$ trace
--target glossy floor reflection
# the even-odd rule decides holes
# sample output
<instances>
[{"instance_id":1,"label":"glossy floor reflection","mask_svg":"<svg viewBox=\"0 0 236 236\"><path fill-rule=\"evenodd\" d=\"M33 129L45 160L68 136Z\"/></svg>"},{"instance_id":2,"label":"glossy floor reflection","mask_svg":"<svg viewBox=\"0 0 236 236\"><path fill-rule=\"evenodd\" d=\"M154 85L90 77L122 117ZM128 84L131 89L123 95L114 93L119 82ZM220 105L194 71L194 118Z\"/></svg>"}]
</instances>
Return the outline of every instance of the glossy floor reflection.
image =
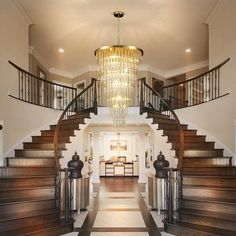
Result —
<instances>
[{"instance_id":1,"label":"glossy floor reflection","mask_svg":"<svg viewBox=\"0 0 236 236\"><path fill-rule=\"evenodd\" d=\"M138 184L137 178L123 178L116 177L114 178L102 178L97 194L91 196L91 203L87 211L75 216L75 232L63 235L66 236L131 236L168 236L171 234L164 233L163 230L162 216L158 215L157 212L151 212L148 207L145 191L145 186Z\"/></svg>"}]
</instances>

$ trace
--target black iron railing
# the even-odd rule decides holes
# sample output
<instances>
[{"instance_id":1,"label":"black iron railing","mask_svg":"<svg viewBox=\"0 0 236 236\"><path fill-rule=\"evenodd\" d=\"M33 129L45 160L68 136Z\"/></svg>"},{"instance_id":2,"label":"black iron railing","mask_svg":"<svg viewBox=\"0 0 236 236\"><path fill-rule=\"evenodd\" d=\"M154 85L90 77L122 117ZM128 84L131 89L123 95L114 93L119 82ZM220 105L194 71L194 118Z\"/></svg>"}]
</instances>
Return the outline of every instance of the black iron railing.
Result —
<instances>
[{"instance_id":1,"label":"black iron railing","mask_svg":"<svg viewBox=\"0 0 236 236\"><path fill-rule=\"evenodd\" d=\"M74 130L79 129L79 121L77 115L84 114L92 112L96 114L97 112L97 90L96 79L92 79L91 84L75 97L67 106L60 117L58 121L55 129L54 138L54 156L56 165L57 173L56 196L57 202L57 206L60 212L60 220L64 220L65 222L69 222L73 220L72 207L72 199L73 199L71 187L71 180L69 176L71 169L68 168L62 169L61 168L59 160L62 155L61 145L64 141L66 137L67 138L73 134Z\"/></svg>"},{"instance_id":2,"label":"black iron railing","mask_svg":"<svg viewBox=\"0 0 236 236\"><path fill-rule=\"evenodd\" d=\"M177 126L178 131L179 135L179 152L177 153L178 163L178 168L182 169L182 162L184 150L184 132L177 115L176 114L171 107L162 97L159 93L153 90L150 86L146 84L145 79L146 78L144 78L140 80L140 113L142 114L145 112L157 112L162 113L166 115L171 119L173 119L174 122Z\"/></svg>"},{"instance_id":3,"label":"black iron railing","mask_svg":"<svg viewBox=\"0 0 236 236\"><path fill-rule=\"evenodd\" d=\"M188 80L182 82L167 86L163 87L162 96L172 109L176 109L181 108L188 107L196 105L210 101L226 95L229 93L221 94L220 87L220 70L222 66L228 62L231 59L229 58L214 68L200 75Z\"/></svg>"},{"instance_id":4,"label":"black iron railing","mask_svg":"<svg viewBox=\"0 0 236 236\"><path fill-rule=\"evenodd\" d=\"M18 90L16 95L8 95L20 100L26 102L40 106L51 108L53 109L64 110L70 101L75 97L77 93L77 89L72 87L62 85L45 80L34 75L26 71L15 64L13 62L9 61L10 64L18 70Z\"/></svg>"}]
</instances>

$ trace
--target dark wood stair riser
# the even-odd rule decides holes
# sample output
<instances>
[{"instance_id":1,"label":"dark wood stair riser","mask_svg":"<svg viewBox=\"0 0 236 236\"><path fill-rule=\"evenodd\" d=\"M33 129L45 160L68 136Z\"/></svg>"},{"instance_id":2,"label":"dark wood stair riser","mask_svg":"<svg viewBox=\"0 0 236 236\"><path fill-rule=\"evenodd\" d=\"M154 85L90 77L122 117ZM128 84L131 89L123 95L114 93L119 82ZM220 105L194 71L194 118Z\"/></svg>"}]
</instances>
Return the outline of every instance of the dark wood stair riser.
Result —
<instances>
[{"instance_id":1,"label":"dark wood stair riser","mask_svg":"<svg viewBox=\"0 0 236 236\"><path fill-rule=\"evenodd\" d=\"M56 182L56 178L52 176L40 176L36 177L30 176L31 177L7 178L0 178L0 189L14 189L23 188L38 187L51 186L55 186Z\"/></svg>"},{"instance_id":2,"label":"dark wood stair riser","mask_svg":"<svg viewBox=\"0 0 236 236\"><path fill-rule=\"evenodd\" d=\"M30 189L14 190L4 191L0 191L0 203L6 202L10 202L17 201L24 199L26 200L35 199L41 200L46 199L54 199L55 197L55 187L47 187L42 188L36 188Z\"/></svg>"},{"instance_id":3,"label":"dark wood stair riser","mask_svg":"<svg viewBox=\"0 0 236 236\"><path fill-rule=\"evenodd\" d=\"M158 129L163 130L174 130L178 131L178 126L175 124L164 124L160 123L159 125L158 123ZM185 130L187 130L188 125L181 125L181 127Z\"/></svg>"},{"instance_id":4,"label":"dark wood stair riser","mask_svg":"<svg viewBox=\"0 0 236 236\"><path fill-rule=\"evenodd\" d=\"M210 150L214 149L214 144L216 143L212 142L201 142L203 143L197 142L187 142L189 143L185 143L184 146L185 150L192 149L205 150L206 148L206 150L210 149ZM172 143L172 148L175 149L179 149L179 144L178 142L176 143Z\"/></svg>"},{"instance_id":5,"label":"dark wood stair riser","mask_svg":"<svg viewBox=\"0 0 236 236\"><path fill-rule=\"evenodd\" d=\"M50 175L54 176L56 175L56 171L55 168L49 167L3 167L5 168L0 168L0 177L4 177L19 176L41 176Z\"/></svg>"},{"instance_id":6,"label":"dark wood stair riser","mask_svg":"<svg viewBox=\"0 0 236 236\"><path fill-rule=\"evenodd\" d=\"M186 197L200 197L220 199L235 199L235 204L236 202L236 188L235 190L229 189L230 190L224 189L216 189L197 187L185 186L187 187L183 187L183 196Z\"/></svg>"},{"instance_id":7,"label":"dark wood stair riser","mask_svg":"<svg viewBox=\"0 0 236 236\"><path fill-rule=\"evenodd\" d=\"M231 178L226 176L213 177L197 176L185 176L183 179L183 183L184 185L197 186L207 186L214 187L227 188L231 188L236 189L236 176Z\"/></svg>"},{"instance_id":8,"label":"dark wood stair riser","mask_svg":"<svg viewBox=\"0 0 236 236\"><path fill-rule=\"evenodd\" d=\"M56 213L52 213L52 214L36 216L35 217L25 218L13 220L0 222L0 231L3 236L5 232L11 230L11 231L14 230L22 228L22 226L25 227L30 226L43 224L48 223L53 223L57 222L58 218Z\"/></svg>"},{"instance_id":9,"label":"dark wood stair riser","mask_svg":"<svg viewBox=\"0 0 236 236\"><path fill-rule=\"evenodd\" d=\"M53 159L54 155L54 150L48 150L32 149L24 149L22 150L15 150L15 156L18 157L28 157L32 158L34 157L38 158L43 157L52 157Z\"/></svg>"},{"instance_id":10,"label":"dark wood stair riser","mask_svg":"<svg viewBox=\"0 0 236 236\"><path fill-rule=\"evenodd\" d=\"M220 218L215 218L207 217L203 215L197 215L180 212L180 218L179 220L183 222L186 222L194 224L198 224L212 227L222 229L235 231L236 234L236 223L235 219L228 220ZM220 214L218 214L218 217L220 217Z\"/></svg>"},{"instance_id":11,"label":"dark wood stair riser","mask_svg":"<svg viewBox=\"0 0 236 236\"><path fill-rule=\"evenodd\" d=\"M30 142L26 142L28 143L23 143L23 148L26 149L37 149L50 150L54 150L54 144L52 143L44 143ZM62 149L65 149L65 143L61 144L60 145L59 147Z\"/></svg>"},{"instance_id":12,"label":"dark wood stair riser","mask_svg":"<svg viewBox=\"0 0 236 236\"><path fill-rule=\"evenodd\" d=\"M182 227L181 225L177 224L170 224L166 223L165 222L164 227L165 232L175 235L180 236L220 236L213 233L205 232L202 232L204 231L194 229L186 226L187 227Z\"/></svg>"},{"instance_id":13,"label":"dark wood stair riser","mask_svg":"<svg viewBox=\"0 0 236 236\"><path fill-rule=\"evenodd\" d=\"M0 220L12 218L22 218L22 214L28 212L32 214L32 211L43 211L47 209L52 209L50 210L56 209L56 204L55 199L51 199L49 200L29 201L25 201L8 204L0 204Z\"/></svg>"},{"instance_id":14,"label":"dark wood stair riser","mask_svg":"<svg viewBox=\"0 0 236 236\"><path fill-rule=\"evenodd\" d=\"M55 167L55 162L54 158L19 158L15 157L17 158L6 158L7 166L12 167L29 167L34 166Z\"/></svg>"},{"instance_id":15,"label":"dark wood stair riser","mask_svg":"<svg viewBox=\"0 0 236 236\"><path fill-rule=\"evenodd\" d=\"M55 137L54 136L55 131L53 130L42 130L41 133L42 136L51 136ZM64 131L62 129L61 134L61 135L66 137L73 136L74 136L74 130L70 130Z\"/></svg>"},{"instance_id":16,"label":"dark wood stair riser","mask_svg":"<svg viewBox=\"0 0 236 236\"><path fill-rule=\"evenodd\" d=\"M153 124L158 124L156 123L161 124L167 124L176 125L176 121L171 119L168 119L164 118L166 119L158 118L153 118Z\"/></svg>"},{"instance_id":17,"label":"dark wood stair riser","mask_svg":"<svg viewBox=\"0 0 236 236\"><path fill-rule=\"evenodd\" d=\"M62 124L60 127L61 130L68 130L66 129L73 130L80 130L79 125L80 124L75 124L71 123L67 122L69 123ZM55 125L50 125L50 130L55 130L57 126Z\"/></svg>"},{"instance_id":18,"label":"dark wood stair riser","mask_svg":"<svg viewBox=\"0 0 236 236\"><path fill-rule=\"evenodd\" d=\"M167 136L171 135L170 136L174 135L179 136L179 131L177 130L163 130L163 136ZM184 130L184 136L192 136L197 134L197 131L195 130Z\"/></svg>"},{"instance_id":19,"label":"dark wood stair riser","mask_svg":"<svg viewBox=\"0 0 236 236\"><path fill-rule=\"evenodd\" d=\"M198 201L190 199L187 200L185 197L182 201L182 207L185 208L191 209L192 212L194 212L194 209L201 210L206 209L204 210L215 212L217 216L217 213L222 213L234 215L236 211L236 204L232 204L223 202L209 201Z\"/></svg>"},{"instance_id":20,"label":"dark wood stair riser","mask_svg":"<svg viewBox=\"0 0 236 236\"><path fill-rule=\"evenodd\" d=\"M200 168L192 167L183 167L183 175L197 175L202 176L200 175L209 176L235 176L236 174L236 168L232 167L219 167L215 166L214 168L212 167L198 167Z\"/></svg>"},{"instance_id":21,"label":"dark wood stair riser","mask_svg":"<svg viewBox=\"0 0 236 236\"><path fill-rule=\"evenodd\" d=\"M84 118L90 119L90 117L91 119L90 114L86 113L79 113L81 114L76 114L68 116L67 119L86 119Z\"/></svg>"},{"instance_id":22,"label":"dark wood stair riser","mask_svg":"<svg viewBox=\"0 0 236 236\"><path fill-rule=\"evenodd\" d=\"M207 166L211 167L216 166L222 166L222 165L226 166L230 166L231 164L230 158L221 157L211 158L210 157L200 158L199 157L193 158L192 158L187 157L183 159L183 166L187 167L187 166L191 167L196 166L196 167Z\"/></svg>"},{"instance_id":23,"label":"dark wood stair riser","mask_svg":"<svg viewBox=\"0 0 236 236\"><path fill-rule=\"evenodd\" d=\"M216 156L220 157L223 156L223 149L219 149L207 150L201 150L194 149L190 150L185 150L184 153L184 157L204 157L211 156L215 157Z\"/></svg>"},{"instance_id":24,"label":"dark wood stair riser","mask_svg":"<svg viewBox=\"0 0 236 236\"><path fill-rule=\"evenodd\" d=\"M184 142L186 143L193 142L205 142L206 137L204 136L192 135L194 136L185 136ZM171 135L167 137L168 141L169 142L178 143L179 141L179 135Z\"/></svg>"},{"instance_id":25,"label":"dark wood stair riser","mask_svg":"<svg viewBox=\"0 0 236 236\"><path fill-rule=\"evenodd\" d=\"M154 113L148 112L147 114L147 118L146 116L147 120L149 118L155 118L166 119L170 119L170 117L171 116L160 113Z\"/></svg>"},{"instance_id":26,"label":"dark wood stair riser","mask_svg":"<svg viewBox=\"0 0 236 236\"><path fill-rule=\"evenodd\" d=\"M53 143L54 140L54 136L32 136L32 142L39 143ZM64 143L70 143L70 138L68 137L61 137L61 142Z\"/></svg>"}]
</instances>

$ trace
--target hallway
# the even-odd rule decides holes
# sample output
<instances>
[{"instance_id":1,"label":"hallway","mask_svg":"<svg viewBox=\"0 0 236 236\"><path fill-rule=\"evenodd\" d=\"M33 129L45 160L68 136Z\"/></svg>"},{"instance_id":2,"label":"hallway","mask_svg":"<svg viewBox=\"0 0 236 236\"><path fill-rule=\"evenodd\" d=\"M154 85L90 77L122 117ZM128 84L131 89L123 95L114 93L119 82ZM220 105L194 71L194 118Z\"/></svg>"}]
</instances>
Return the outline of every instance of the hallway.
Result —
<instances>
[{"instance_id":1,"label":"hallway","mask_svg":"<svg viewBox=\"0 0 236 236\"><path fill-rule=\"evenodd\" d=\"M115 178L102 178L100 186L94 186L96 193L95 193L92 206L89 207L88 212L81 212L81 214L76 217L75 228L75 232L64 235L65 236L108 236L152 236L171 235L163 232L163 225L161 221L161 217L155 212L150 213L145 201L145 186L142 184L138 184L138 178L121 178L117 177Z\"/></svg>"}]
</instances>

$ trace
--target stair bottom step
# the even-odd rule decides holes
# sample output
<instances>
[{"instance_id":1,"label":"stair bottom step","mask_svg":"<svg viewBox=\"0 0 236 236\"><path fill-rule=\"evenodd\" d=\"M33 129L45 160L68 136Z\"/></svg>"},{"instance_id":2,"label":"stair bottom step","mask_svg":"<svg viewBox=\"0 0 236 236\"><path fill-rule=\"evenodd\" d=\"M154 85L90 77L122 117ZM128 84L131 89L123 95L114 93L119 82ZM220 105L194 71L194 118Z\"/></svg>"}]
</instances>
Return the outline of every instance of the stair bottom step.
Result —
<instances>
[{"instance_id":1,"label":"stair bottom step","mask_svg":"<svg viewBox=\"0 0 236 236\"><path fill-rule=\"evenodd\" d=\"M166 222L164 222L164 227L166 232L171 233L178 236L225 236L234 236L236 235L236 231L227 230L223 229L214 228L214 227L205 226L194 224L182 222L177 222L174 224L169 224Z\"/></svg>"},{"instance_id":2,"label":"stair bottom step","mask_svg":"<svg viewBox=\"0 0 236 236\"><path fill-rule=\"evenodd\" d=\"M2 232L1 231L0 236L44 236L57 236L72 232L73 230L73 223L75 222L65 223L59 222L57 223L48 224L44 224L33 226L31 226L15 230L13 230Z\"/></svg>"}]
</instances>

